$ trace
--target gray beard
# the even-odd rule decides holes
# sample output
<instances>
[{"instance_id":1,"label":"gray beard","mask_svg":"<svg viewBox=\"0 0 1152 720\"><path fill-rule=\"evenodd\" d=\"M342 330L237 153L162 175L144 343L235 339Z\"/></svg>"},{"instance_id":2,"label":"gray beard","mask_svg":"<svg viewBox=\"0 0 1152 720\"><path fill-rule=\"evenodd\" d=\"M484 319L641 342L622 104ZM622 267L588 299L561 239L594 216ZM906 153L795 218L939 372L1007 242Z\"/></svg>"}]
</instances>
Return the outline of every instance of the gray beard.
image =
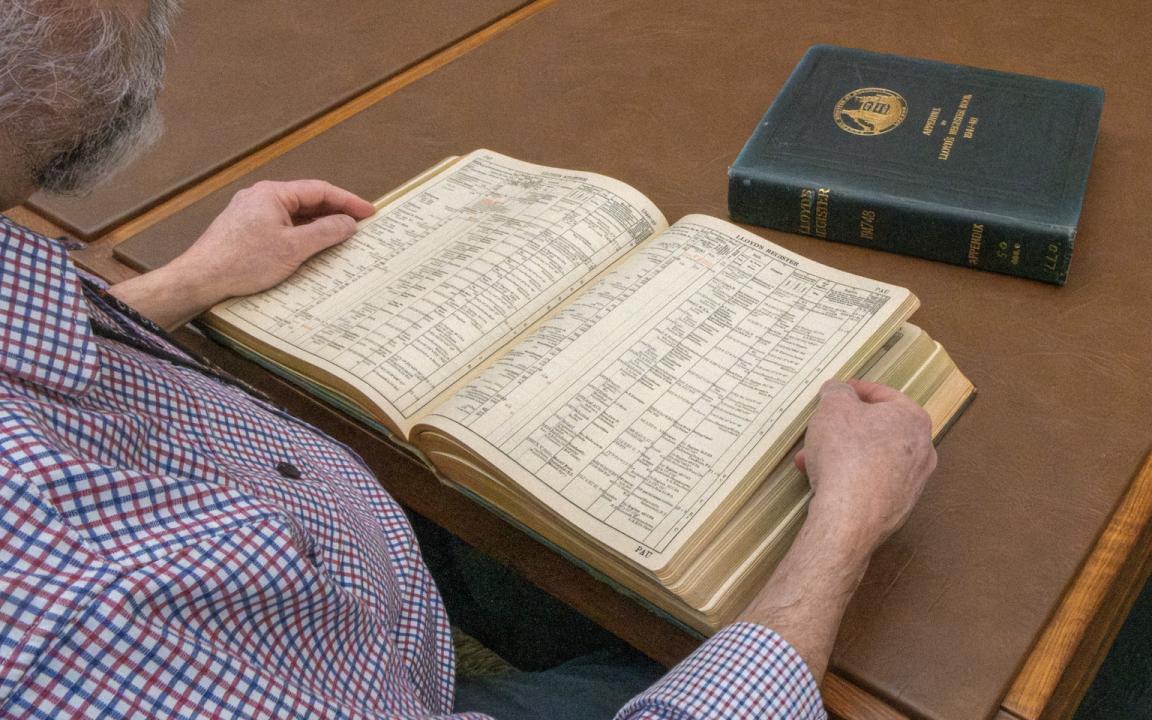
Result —
<instances>
[{"instance_id":1,"label":"gray beard","mask_svg":"<svg viewBox=\"0 0 1152 720\"><path fill-rule=\"evenodd\" d=\"M86 131L67 148L44 161L34 169L33 182L39 189L53 194L68 195L84 194L105 181L149 148L161 134L162 122L153 98L136 96L125 96L111 118L101 126Z\"/></svg>"},{"instance_id":2,"label":"gray beard","mask_svg":"<svg viewBox=\"0 0 1152 720\"><path fill-rule=\"evenodd\" d=\"M23 118L13 118L14 137L21 141L30 178L39 189L56 194L82 194L107 178L149 147L159 135L161 126L154 102L162 81L169 22L176 12L175 0L152 0L146 18L135 19L119 14L79 9L75 15L53 27L40 27L28 35L40 38L44 47L31 49L40 65L36 84L25 83L40 91L28 102ZM24 0L28 6L24 22L44 23L43 16L33 14L44 6L36 0ZM70 43L81 46L66 53L57 48Z\"/></svg>"}]
</instances>

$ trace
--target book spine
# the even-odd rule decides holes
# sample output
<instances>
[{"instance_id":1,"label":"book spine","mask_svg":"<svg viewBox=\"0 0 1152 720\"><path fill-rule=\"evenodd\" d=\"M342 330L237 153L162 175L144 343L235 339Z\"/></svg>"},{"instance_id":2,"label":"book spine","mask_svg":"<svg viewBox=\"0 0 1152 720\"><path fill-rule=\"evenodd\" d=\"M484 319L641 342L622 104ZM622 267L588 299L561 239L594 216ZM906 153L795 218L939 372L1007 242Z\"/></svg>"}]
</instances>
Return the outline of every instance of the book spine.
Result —
<instances>
[{"instance_id":1,"label":"book spine","mask_svg":"<svg viewBox=\"0 0 1152 720\"><path fill-rule=\"evenodd\" d=\"M1066 281L1075 235L1075 227L1033 223L1010 217L872 193L853 188L819 185L798 178L780 177L733 166L729 180L729 213L734 221L1027 278L1060 285Z\"/></svg>"}]
</instances>

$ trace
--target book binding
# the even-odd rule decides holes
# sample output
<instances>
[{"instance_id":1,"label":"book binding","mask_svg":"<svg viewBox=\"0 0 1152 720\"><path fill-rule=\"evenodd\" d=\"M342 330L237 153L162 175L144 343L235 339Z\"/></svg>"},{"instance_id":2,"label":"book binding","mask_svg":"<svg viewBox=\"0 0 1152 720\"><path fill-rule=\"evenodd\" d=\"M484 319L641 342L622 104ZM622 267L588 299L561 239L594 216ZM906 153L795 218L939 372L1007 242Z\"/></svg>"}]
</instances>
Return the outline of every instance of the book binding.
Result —
<instances>
[{"instance_id":1,"label":"book binding","mask_svg":"<svg viewBox=\"0 0 1152 720\"><path fill-rule=\"evenodd\" d=\"M1010 216L876 193L839 184L820 185L803 178L734 166L729 173L729 213L735 221L764 227L1062 285L1066 283L1076 234L1076 226L1040 223Z\"/></svg>"},{"instance_id":2,"label":"book binding","mask_svg":"<svg viewBox=\"0 0 1152 720\"><path fill-rule=\"evenodd\" d=\"M735 221L1057 284L1066 282L1099 124L1104 93L1097 87L821 44L808 50L729 169L729 212Z\"/></svg>"}]
</instances>

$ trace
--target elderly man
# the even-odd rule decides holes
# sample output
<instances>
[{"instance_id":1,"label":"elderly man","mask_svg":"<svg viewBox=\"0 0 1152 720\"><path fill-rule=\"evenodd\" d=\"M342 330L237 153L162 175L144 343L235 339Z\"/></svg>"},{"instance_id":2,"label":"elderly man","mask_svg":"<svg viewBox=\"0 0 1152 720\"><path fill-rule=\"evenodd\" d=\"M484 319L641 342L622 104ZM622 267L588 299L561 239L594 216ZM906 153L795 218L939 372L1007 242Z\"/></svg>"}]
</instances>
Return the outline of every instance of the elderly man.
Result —
<instances>
[{"instance_id":1,"label":"elderly man","mask_svg":"<svg viewBox=\"0 0 1152 720\"><path fill-rule=\"evenodd\" d=\"M454 704L453 652L443 606L404 514L352 452L200 362L163 333L227 297L256 292L282 281L313 253L345 239L373 208L363 200L320 181L260 184L240 194L188 252L165 267L110 288L76 270L61 245L3 219L0 232L0 713L14 717L285 717L429 717L503 707L481 692ZM826 667L839 619L875 548L904 521L935 463L926 414L907 398L882 386L833 382L825 386L801 456L815 491L804 528L774 575L742 617L649 687L627 687L648 672L615 674L632 698L618 712L624 718L823 716L817 684ZM170 3L144 0L4 0L0 16L0 207L12 207L37 189L70 193L90 185L147 141L160 80ZM594 717L598 714L541 673L516 680L538 686L519 716ZM619 689L589 694L609 699Z\"/></svg>"}]
</instances>

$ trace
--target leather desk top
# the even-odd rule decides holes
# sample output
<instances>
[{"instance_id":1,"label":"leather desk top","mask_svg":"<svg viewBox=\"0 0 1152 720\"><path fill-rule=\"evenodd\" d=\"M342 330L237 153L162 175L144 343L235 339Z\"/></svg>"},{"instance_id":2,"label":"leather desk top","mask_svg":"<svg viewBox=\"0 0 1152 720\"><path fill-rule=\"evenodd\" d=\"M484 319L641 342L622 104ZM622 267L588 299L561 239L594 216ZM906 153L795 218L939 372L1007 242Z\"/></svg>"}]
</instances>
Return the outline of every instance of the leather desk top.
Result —
<instances>
[{"instance_id":1,"label":"leather desk top","mask_svg":"<svg viewBox=\"0 0 1152 720\"><path fill-rule=\"evenodd\" d=\"M175 24L165 88L159 100L166 127L164 137L140 159L93 194L79 198L51 198L42 194L33 197L32 206L82 239L91 240L179 190L523 4L527 0L395 0L388 2L286 0L200 0L188 3Z\"/></svg>"},{"instance_id":2,"label":"leather desk top","mask_svg":"<svg viewBox=\"0 0 1152 720\"><path fill-rule=\"evenodd\" d=\"M1069 283L1063 288L757 228L772 240L827 264L911 288L923 301L915 320L947 348L981 393L941 444L939 468L907 526L880 550L847 613L832 662L839 672L908 712L936 718L972 718L992 713L1139 465L1152 437L1152 315L1147 306L1152 263L1144 237L1152 226L1152 203L1147 202L1152 125L1146 99L1152 92L1152 44L1137 42L1127 29L1150 26L1150 7L1131 1L1102 13L1079 3L903 2L887 4L664 0L564 0L496 39L175 216L120 246L118 254L138 267L155 267L187 245L240 187L258 179L321 176L373 199L444 157L483 146L534 162L598 171L631 183L649 195L672 220L693 211L726 216L726 169L807 46L829 42L1099 85L1108 93Z\"/></svg>"}]
</instances>

